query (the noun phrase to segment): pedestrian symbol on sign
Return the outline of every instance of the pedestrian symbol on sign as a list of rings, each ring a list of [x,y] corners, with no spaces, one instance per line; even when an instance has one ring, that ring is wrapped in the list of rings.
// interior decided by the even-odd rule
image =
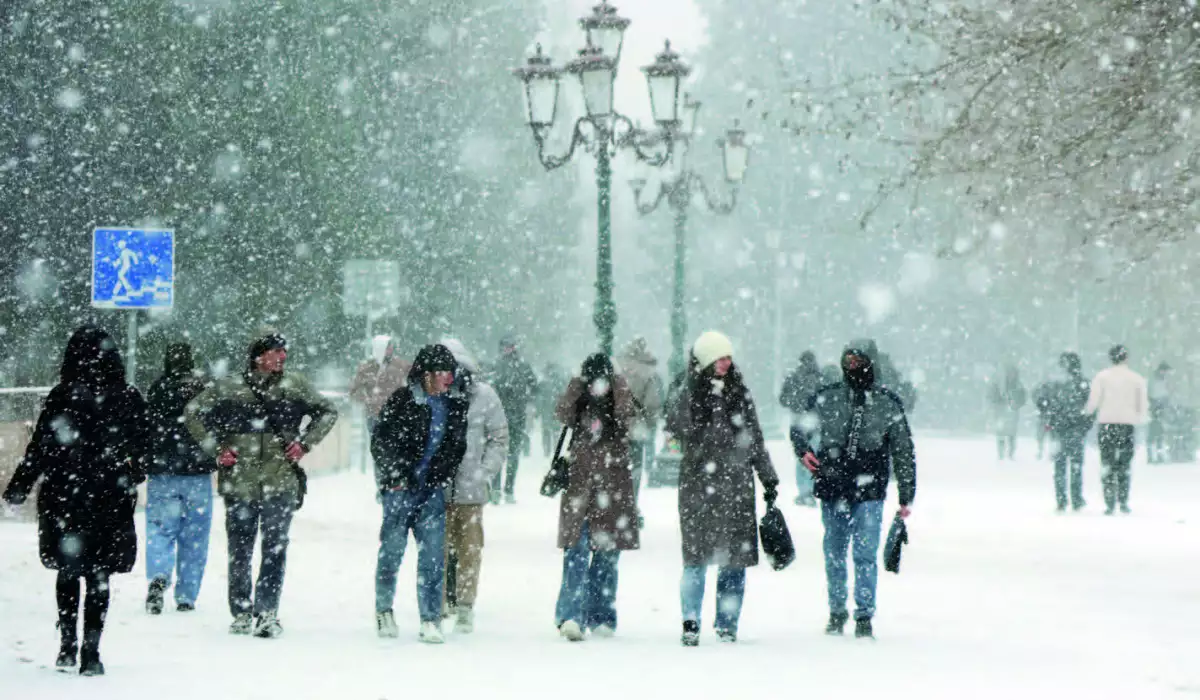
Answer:
[[[172,307],[174,278],[173,231],[122,229],[95,229],[93,240],[93,307],[113,309],[144,309]]]

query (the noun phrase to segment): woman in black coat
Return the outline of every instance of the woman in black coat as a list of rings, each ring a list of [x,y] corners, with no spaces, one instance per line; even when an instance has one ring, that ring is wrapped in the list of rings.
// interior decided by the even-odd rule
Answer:
[[[145,479],[143,452],[146,440],[145,403],[137,390],[126,383],[120,354],[110,335],[95,326],[83,326],[73,334],[66,348],[59,384],[48,395],[25,455],[4,493],[5,502],[23,504],[39,478],[43,479],[37,498],[40,557],[45,567],[58,571],[57,595],[61,648],[56,665],[61,668],[75,667],[78,652],[81,675],[103,675],[98,649],[109,602],[109,575],[132,571],[138,546],[134,518],[137,497],[136,486]],[[77,646],[81,578],[86,582],[83,646]]]

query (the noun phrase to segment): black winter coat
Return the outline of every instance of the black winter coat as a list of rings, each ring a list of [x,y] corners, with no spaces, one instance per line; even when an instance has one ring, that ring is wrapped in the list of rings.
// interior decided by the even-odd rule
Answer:
[[[147,414],[150,432],[150,453],[147,467],[149,475],[177,475],[188,476],[209,474],[216,469],[215,459],[207,455],[187,430],[183,416],[185,407],[205,389],[205,383],[188,373],[174,373],[163,375],[150,389],[147,396]]]
[[[1076,441],[1084,439],[1094,423],[1094,416],[1082,414],[1090,396],[1090,382],[1080,374],[1053,384],[1048,391],[1047,406],[1045,416],[1052,433],[1061,440]]]
[[[820,370],[814,363],[810,366],[801,365],[795,368],[786,379],[781,390],[780,399],[780,404],[794,413],[801,413],[805,411],[809,400],[822,385]]]
[[[432,412],[424,392],[412,382],[410,376],[410,385],[397,390],[384,405],[371,440],[371,452],[375,461],[376,481],[380,491],[415,487],[415,469],[424,457],[425,448],[429,441]],[[460,393],[453,389],[448,398],[449,402],[445,435],[431,462],[425,483],[430,487],[444,487],[452,485],[467,448],[467,418],[470,402]]]
[[[810,401],[809,411],[818,418],[816,431],[807,431],[798,426],[791,428],[791,438],[797,458],[812,450],[821,463],[814,476],[814,496],[825,501],[845,501],[856,503],[885,499],[891,472],[896,474],[900,505],[910,505],[915,497],[916,483],[915,452],[911,433],[900,397],[887,388],[874,388],[857,393],[843,382],[822,388]],[[862,407],[862,419],[856,445],[850,445],[855,408]]]
[[[23,501],[42,477],[37,500],[40,557],[44,566],[78,577],[96,572],[127,573],[133,568],[138,551],[134,517],[137,499],[136,486],[145,480],[144,459],[147,437],[144,400],[136,389],[122,383],[99,391],[79,381],[56,386],[47,398],[26,453],[5,492],[4,499],[11,502]]]
[[[537,377],[531,366],[518,356],[514,354],[502,356],[496,364],[492,385],[500,399],[510,426],[510,432],[517,431],[526,424],[526,408],[538,391]]]

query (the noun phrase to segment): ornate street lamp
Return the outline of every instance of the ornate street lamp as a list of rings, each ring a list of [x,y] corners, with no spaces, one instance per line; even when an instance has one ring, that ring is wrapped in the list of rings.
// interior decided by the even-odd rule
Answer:
[[[690,95],[685,95],[679,127],[673,136],[685,145],[675,156],[681,161],[679,171],[660,183],[654,200],[643,204],[641,196],[647,185],[646,179],[631,180],[639,213],[644,216],[653,213],[665,199],[674,213],[675,225],[675,254],[673,299],[671,320],[672,354],[667,368],[672,378],[678,377],[686,368],[686,355],[685,346],[687,330],[685,307],[686,232],[688,213],[697,190],[703,194],[703,199],[709,210],[722,215],[729,215],[736,207],[738,187],[744,178],[749,160],[749,150],[746,144],[745,132],[735,125],[718,144],[722,151],[725,179],[729,187],[729,197],[725,201],[713,195],[702,176],[686,166],[691,143],[695,136],[700,103],[691,99]]]
[[[523,67],[513,71],[523,84],[528,123],[536,143],[539,160],[548,171],[571,162],[577,148],[581,145],[597,159],[596,173],[598,197],[597,293],[594,316],[602,351],[611,355],[617,314],[613,296],[611,225],[611,159],[620,148],[632,151],[638,160],[654,167],[661,167],[670,161],[674,150],[674,139],[670,137],[680,126],[678,97],[681,83],[691,70],[670,47],[669,42],[651,66],[645,67],[654,118],[659,131],[668,138],[655,138],[635,126],[630,119],[616,110],[614,103],[614,87],[624,35],[631,21],[618,15],[616,9],[603,0],[579,23],[585,34],[586,45],[564,70],[578,78],[586,113],[573,125],[570,145],[563,154],[546,153],[546,136],[555,123],[561,71],[554,67],[539,47]]]

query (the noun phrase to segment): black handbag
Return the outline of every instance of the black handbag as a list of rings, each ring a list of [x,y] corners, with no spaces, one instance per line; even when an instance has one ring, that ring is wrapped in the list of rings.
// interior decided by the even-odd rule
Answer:
[[[906,524],[898,512],[894,519],[886,540],[884,559],[886,571],[899,574],[903,546],[909,542]]]
[[[788,567],[795,559],[795,547],[783,514],[778,507],[771,503],[759,524],[760,537],[763,551],[768,561],[774,570],[780,571]]]
[[[562,430],[553,455],[550,468],[543,480],[540,490],[541,495],[552,498],[557,496],[569,487],[571,460],[570,456],[562,453],[566,437],[570,430],[569,426],[564,426]]]

